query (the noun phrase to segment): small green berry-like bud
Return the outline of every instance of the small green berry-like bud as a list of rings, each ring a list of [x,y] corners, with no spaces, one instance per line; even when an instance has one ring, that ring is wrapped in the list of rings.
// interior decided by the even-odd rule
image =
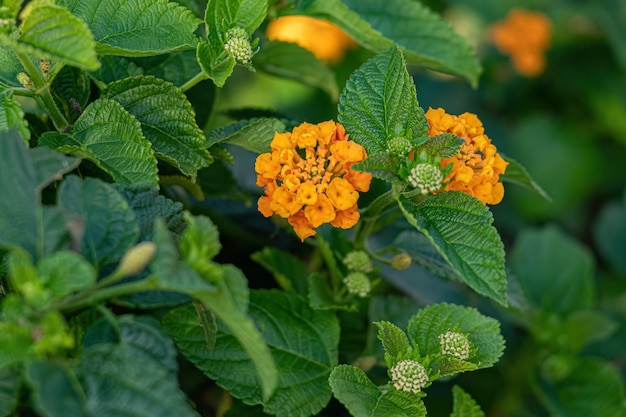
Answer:
[[[230,29],[229,29],[226,34],[226,40],[228,41],[234,38],[246,39],[246,41],[249,37],[249,36],[246,30],[240,27],[234,27]]]
[[[408,154],[412,147],[411,142],[405,137],[401,136],[397,136],[392,138],[387,141],[387,147],[390,153],[396,155],[403,156]]]
[[[18,81],[22,86],[26,88],[31,89],[34,87],[32,80],[28,74],[24,72],[19,72],[16,77]]]
[[[399,362],[389,370],[393,385],[396,389],[409,392],[416,394],[429,383],[429,378],[425,368],[418,361],[412,360],[404,360]]]
[[[343,262],[349,270],[355,271],[366,272],[366,273],[371,272],[373,268],[371,260],[368,254],[364,251],[353,251],[344,256]]]
[[[137,274],[143,270],[151,261],[153,259],[156,252],[156,245],[152,242],[145,241],[138,244],[127,251],[122,258],[118,267],[118,271],[125,276],[129,276]]]
[[[404,253],[401,253],[394,256],[391,261],[391,267],[397,270],[403,270],[407,268],[411,265],[412,261],[412,259],[408,254]]]
[[[355,294],[361,297],[366,297],[371,290],[371,284],[369,279],[365,273],[359,272],[352,272],[345,277],[343,281],[350,294]]]
[[[225,50],[234,58],[237,63],[245,65],[250,63],[254,54],[249,38],[250,37],[246,30],[240,27],[233,27],[226,34],[226,42],[224,46]]]
[[[438,191],[441,187],[442,182],[444,178],[440,168],[432,164],[426,163],[419,163],[410,172],[406,180],[414,187],[419,189],[422,194],[426,194],[431,192]]]
[[[450,331],[439,335],[440,344],[442,349],[442,354],[452,356],[460,360],[465,360],[469,358],[470,354],[470,343],[466,335],[459,332]]]
[[[40,70],[43,74],[47,74],[50,71],[51,67],[50,61],[47,59],[41,59],[39,64]]]

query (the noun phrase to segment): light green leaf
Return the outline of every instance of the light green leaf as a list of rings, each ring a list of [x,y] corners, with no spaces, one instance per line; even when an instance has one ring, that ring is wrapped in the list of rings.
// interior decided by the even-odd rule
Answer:
[[[323,18],[336,24],[361,45],[376,53],[380,52],[390,47],[395,43],[402,47],[408,62],[436,70],[461,76],[467,79],[474,87],[477,83],[481,68],[476,55],[466,40],[455,32],[451,25],[419,2],[408,0],[390,0],[385,2],[354,0],[315,0],[304,2],[297,12]]]
[[[284,417],[289,416],[297,417],[315,415],[327,404],[331,394],[328,385],[328,376],[337,362],[337,346],[339,338],[339,325],[336,317],[332,312],[311,310],[303,299],[295,295],[277,291],[258,290],[251,292],[249,315],[262,331],[278,369],[278,382],[274,394],[264,400],[250,357],[235,341],[231,326],[226,328],[220,322],[216,345],[213,351],[206,351],[203,332],[194,310],[190,308],[165,323],[183,354],[220,385],[228,389],[232,395],[243,400],[246,404],[262,404],[266,413]]]
[[[226,81],[230,76],[235,68],[236,62],[234,58],[230,56],[220,43],[216,44],[210,43],[202,39],[197,45],[196,54],[196,58],[202,70],[206,76],[212,80],[217,87],[223,87]]]
[[[196,124],[194,110],[182,91],[170,83],[151,76],[138,76],[132,78],[128,78],[109,84],[103,92],[102,97],[117,101],[132,115],[141,123],[143,134],[151,143],[157,157],[179,169],[183,174],[194,177],[200,168],[208,166],[213,160],[206,148],[207,144],[203,132]]]
[[[186,397],[178,387],[176,379],[172,378],[168,370],[144,353],[127,344],[116,345],[100,344],[84,350],[80,362],[71,366],[61,363],[40,361],[31,363],[27,369],[27,378],[34,396],[34,407],[44,415],[50,417],[109,415],[141,417],[197,417],[198,415],[191,407]]]
[[[207,261],[212,259],[218,254],[222,247],[219,238],[219,231],[213,222],[207,216],[192,216],[188,214],[184,218],[189,225],[183,234],[179,243],[181,254],[184,261],[193,266],[197,262]]]
[[[594,285],[593,281],[595,265],[593,255],[588,249],[553,226],[549,226],[541,229],[526,230],[520,234],[513,248],[510,258],[510,267],[529,303],[535,308],[547,314],[554,313],[564,315],[573,311],[589,309],[592,304],[594,296]]]
[[[350,168],[360,171],[366,171],[372,174],[372,176],[391,183],[396,183],[401,181],[397,174],[401,165],[401,163],[404,158],[385,152],[380,152],[378,153],[368,155],[364,161],[355,164]]]
[[[475,369],[479,369],[493,366],[498,360],[504,351],[504,340],[500,332],[500,326],[497,320],[483,315],[473,308],[444,303],[430,305],[420,310],[409,321],[407,335],[414,346],[419,346],[421,356],[441,354],[440,335],[448,331],[459,331],[467,336],[474,351],[470,351],[470,357],[465,361],[475,365]]]
[[[328,94],[333,101],[337,101],[339,95],[339,91],[334,72],[328,65],[318,59],[310,52],[294,43],[274,41],[268,41],[263,43],[260,52],[255,56],[254,63],[256,69],[262,71],[285,78],[292,79],[314,87],[320,88]]]
[[[250,34],[258,28],[266,16],[268,4],[268,0],[209,0],[205,12],[205,21],[209,39],[214,43],[217,41],[223,41],[222,36],[230,29],[234,27],[239,27],[244,29]]]
[[[0,131],[7,131],[12,127],[16,128],[23,139],[27,144],[31,136],[29,131],[27,122],[24,118],[25,115],[20,106],[9,94],[4,93],[0,93]]]
[[[414,83],[407,72],[403,56],[398,47],[393,47],[369,60],[351,75],[340,97],[338,120],[344,125],[352,140],[364,146],[369,156],[387,151],[386,142],[393,137],[403,135],[412,141],[424,135],[428,128],[422,109],[418,105]]]
[[[0,369],[0,417],[7,417],[13,415],[13,411],[18,403],[20,386],[21,384],[21,375],[18,367],[5,367]]]
[[[37,266],[39,278],[42,280],[46,289],[50,290],[53,297],[60,298],[93,285],[96,281],[97,274],[93,267],[81,256],[75,252],[65,251],[58,251],[43,259]]]
[[[502,181],[519,185],[534,191],[549,202],[552,200],[548,194],[543,189],[530,175],[524,166],[507,156],[504,159],[509,163],[504,174],[500,177]]]
[[[213,132],[209,140],[211,144],[223,142],[230,143],[260,154],[270,151],[270,144],[276,132],[285,132],[285,125],[283,121],[273,118],[255,118],[250,120],[234,122],[217,131]]]
[[[135,214],[128,206],[125,200],[112,187],[100,180],[93,178],[82,180],[75,176],[69,176],[61,185],[58,198],[59,206],[71,213],[80,216],[84,230],[81,245],[81,252],[92,264],[101,266],[118,261],[127,250],[137,242],[139,232]]]
[[[50,4],[41,4],[34,7],[22,23],[21,33],[15,48],[20,49],[29,48],[23,52],[42,58],[49,58],[62,63],[90,71],[98,69],[100,65],[97,59],[94,40],[92,34],[83,21],[69,12],[66,8]]]
[[[0,321],[0,369],[11,365],[20,363],[33,355],[31,347],[33,343],[31,330],[29,327],[13,323],[8,323],[4,321]],[[9,301],[7,297],[3,301],[5,304]]]
[[[307,266],[303,261],[290,253],[274,247],[264,247],[263,249],[252,254],[251,259],[260,264],[274,276],[274,278],[281,288],[287,291],[294,291],[302,295],[306,295],[307,291],[307,277],[309,273]]]
[[[412,393],[391,389],[382,391],[372,383],[361,369],[351,365],[338,365],[331,373],[329,381],[333,394],[348,410],[353,417],[426,417],[426,409],[421,399]]]
[[[420,203],[416,203],[403,196],[399,198],[400,207],[408,221],[427,237],[460,278],[464,282],[477,292],[493,299],[503,305],[507,305],[506,292],[507,283],[504,262],[504,247],[496,229],[492,225],[493,217],[488,208],[478,200],[464,193],[452,191],[429,196]]]
[[[413,349],[412,348],[404,331],[394,324],[387,321],[382,321],[373,323],[378,327],[378,338],[382,343],[383,348],[385,351],[385,358],[388,359],[393,360],[399,357],[398,355],[406,354]],[[394,364],[388,364],[389,368]]]
[[[93,162],[99,167],[112,176],[115,181],[121,184],[150,184],[154,185],[158,184],[156,160],[149,141],[143,135],[140,123],[117,102],[109,99],[98,99],[90,104],[76,122],[70,134],[63,134],[52,132],[44,134],[40,139],[40,144],[57,149],[62,152],[86,158]]]
[[[4,86],[21,87],[20,83],[17,80],[17,74],[24,71],[22,64],[13,50],[13,49],[6,47],[2,47],[0,50],[0,91],[6,87]]]
[[[562,415],[570,417],[585,417],[594,416],[603,417],[622,416],[626,415],[626,402],[625,387],[617,370],[609,363],[597,358],[587,357],[577,359],[567,378],[557,381],[551,381],[541,380],[537,390],[538,397],[553,415]]]
[[[176,3],[165,0],[110,0],[103,2],[96,0],[59,0],[59,4],[68,8],[71,12],[85,21],[91,30],[97,43],[96,50],[99,54],[106,54],[126,56],[143,56],[160,54],[182,49],[189,49],[195,47],[196,39],[193,33],[201,22],[192,12]]]
[[[453,409],[450,417],[483,417],[486,415],[484,413],[472,397],[457,385],[452,387],[453,399]]]

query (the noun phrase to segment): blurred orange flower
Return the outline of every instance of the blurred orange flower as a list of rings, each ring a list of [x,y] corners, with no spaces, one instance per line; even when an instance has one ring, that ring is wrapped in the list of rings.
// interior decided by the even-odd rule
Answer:
[[[541,73],[545,67],[545,51],[549,46],[551,34],[551,24],[549,20],[544,14],[537,12],[531,12],[520,9],[512,9],[506,19],[495,24],[491,27],[490,34],[494,44],[503,54],[510,55],[514,68],[523,76],[532,77]]]
[[[458,154],[448,158],[442,158],[440,163],[442,168],[452,164],[452,169],[446,178],[447,183],[444,190],[458,190],[474,196],[486,204],[498,204],[504,196],[504,188],[498,177],[504,173],[508,164],[500,155],[488,136],[484,134],[484,129],[482,123],[475,114],[465,113],[458,116],[447,114],[443,108],[434,109],[430,108],[425,114],[429,125],[429,137],[445,133],[451,133],[465,140]]]
[[[332,63],[338,62],[344,55],[347,49],[357,45],[355,42],[339,28],[333,24],[327,21],[306,16],[292,15],[294,16],[283,16],[273,20],[268,25],[266,33],[268,39],[281,41],[295,43],[311,52],[320,60]]]
[[[255,167],[258,186],[264,187],[264,195],[258,199],[258,209],[266,217],[276,214],[288,220],[301,240],[316,234],[315,229],[325,223],[330,223],[334,226],[346,229],[354,226],[360,218],[357,208],[358,192],[368,191],[372,177],[369,173],[353,171],[351,167],[354,163],[363,161],[367,156],[364,148],[360,145],[350,141],[342,125],[333,121],[328,121],[317,124],[304,123],[294,128],[292,132],[276,133],[271,143],[271,152],[261,154],[256,158]]]

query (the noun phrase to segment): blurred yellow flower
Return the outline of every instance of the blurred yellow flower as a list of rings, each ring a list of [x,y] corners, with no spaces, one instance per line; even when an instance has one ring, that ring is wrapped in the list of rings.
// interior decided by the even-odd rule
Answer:
[[[506,19],[496,23],[491,27],[490,34],[493,42],[498,49],[504,54],[510,55],[514,68],[523,76],[532,77],[541,73],[545,67],[545,51],[549,46],[551,34],[551,25],[549,20],[544,14],[537,12],[531,12],[520,9],[512,9]]]
[[[311,52],[320,60],[332,63],[338,62],[344,55],[346,50],[357,45],[354,41],[340,29],[333,24],[327,21],[306,16],[292,15],[294,16],[283,16],[273,20],[269,23],[266,32],[268,39],[273,40],[295,43]]]
[[[452,170],[445,179],[446,185],[444,190],[458,190],[474,196],[486,204],[497,204],[502,200],[504,193],[504,186],[499,180],[499,176],[504,173],[508,164],[500,155],[488,136],[484,134],[484,129],[482,123],[475,114],[467,113],[456,116],[447,114],[443,108],[434,109],[430,108],[425,114],[429,125],[429,135],[433,136],[445,133],[451,133],[465,140],[458,154],[448,158],[442,158],[440,163],[442,168],[452,164]]]
[[[353,164],[364,160],[367,156],[364,148],[360,145],[350,141],[342,125],[333,121],[328,121],[317,124],[304,123],[294,128],[292,132],[276,133],[270,145],[272,151],[258,155],[255,164],[258,186],[264,187],[264,195],[258,199],[258,209],[266,217],[276,214],[288,220],[301,240],[316,234],[314,229],[325,223],[345,229],[353,227],[358,221],[360,216],[357,208],[358,192],[368,191],[372,177],[369,173],[355,171],[350,168]]]

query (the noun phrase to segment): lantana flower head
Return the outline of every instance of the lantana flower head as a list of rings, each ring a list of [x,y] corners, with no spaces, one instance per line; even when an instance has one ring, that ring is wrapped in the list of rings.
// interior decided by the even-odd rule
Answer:
[[[301,240],[316,234],[315,229],[325,223],[345,229],[353,227],[358,221],[360,217],[357,204],[360,192],[368,191],[372,176],[368,173],[351,170],[353,164],[364,160],[367,156],[364,147],[350,140],[342,125],[333,121],[327,121],[318,124],[304,123],[294,128],[292,132],[276,133],[270,145],[272,151],[258,155],[255,165],[257,176],[257,185],[263,187],[265,195],[258,199],[258,210],[266,217],[276,214],[288,220]]]
[[[457,155],[447,158],[442,158],[440,162],[442,168],[452,164],[452,169],[444,181],[446,184],[444,190],[457,190],[472,195],[486,204],[498,204],[504,196],[504,188],[499,179],[500,175],[504,173],[508,164],[500,155],[488,136],[484,134],[484,129],[482,123],[475,114],[465,113],[458,116],[447,114],[443,108],[434,109],[430,108],[425,115],[429,125],[429,136],[434,136],[445,133],[452,133],[465,141]]]
[[[416,394],[422,390],[429,382],[429,378],[426,370],[423,365],[416,361],[407,359],[399,362],[389,370],[393,385],[396,389]]]

